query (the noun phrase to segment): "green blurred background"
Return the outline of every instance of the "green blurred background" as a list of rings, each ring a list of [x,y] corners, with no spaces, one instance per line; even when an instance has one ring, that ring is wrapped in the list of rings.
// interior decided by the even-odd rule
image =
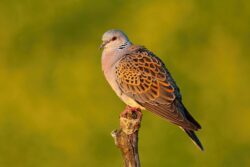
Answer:
[[[148,112],[144,112],[139,144],[142,167],[160,166],[217,167],[225,166],[230,167],[238,166],[243,167],[250,166],[250,109],[249,105],[250,61],[250,2],[246,0],[207,0],[127,1],[118,0],[108,1],[61,0],[0,0],[0,7],[0,167],[61,167],[100,166],[104,167],[117,166],[122,166],[122,159],[119,151],[114,144],[109,132],[118,127],[118,117],[125,105],[118,99],[105,80],[101,70],[101,52],[98,48],[101,42],[101,35],[110,28],[119,28],[126,32],[132,41],[137,44],[143,44],[164,60],[167,66],[181,89],[184,103],[197,120],[202,124],[203,128],[198,134],[204,145],[205,153],[200,152],[181,130]]]

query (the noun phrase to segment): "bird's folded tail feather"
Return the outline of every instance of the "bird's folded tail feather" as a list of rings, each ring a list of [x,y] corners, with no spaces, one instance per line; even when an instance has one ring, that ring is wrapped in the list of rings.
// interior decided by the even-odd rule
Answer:
[[[196,146],[202,151],[204,151],[204,149],[199,139],[196,135],[194,131],[192,130],[184,129],[182,128],[187,134],[191,139]]]

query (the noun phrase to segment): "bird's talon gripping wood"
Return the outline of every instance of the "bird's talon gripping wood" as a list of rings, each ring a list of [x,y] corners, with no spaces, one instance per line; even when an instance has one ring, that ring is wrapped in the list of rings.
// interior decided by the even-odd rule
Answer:
[[[130,107],[126,107],[125,112],[126,110],[126,114],[121,114],[120,119],[120,126],[123,131],[127,134],[128,134],[128,135],[133,133],[139,129],[141,120],[142,118],[142,114],[140,110],[141,109],[138,109],[134,110],[134,109]]]

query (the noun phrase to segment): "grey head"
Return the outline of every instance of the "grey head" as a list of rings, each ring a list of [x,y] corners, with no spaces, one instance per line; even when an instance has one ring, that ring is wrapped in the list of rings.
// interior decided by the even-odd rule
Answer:
[[[107,31],[103,34],[102,39],[102,44],[100,48],[109,49],[122,49],[130,45],[131,45],[131,43],[125,33],[119,30],[115,29],[112,29]]]

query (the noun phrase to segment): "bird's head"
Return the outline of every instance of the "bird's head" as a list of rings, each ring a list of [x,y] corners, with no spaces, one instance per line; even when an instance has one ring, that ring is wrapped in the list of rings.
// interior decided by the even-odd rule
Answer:
[[[100,48],[107,49],[105,48],[112,49],[116,49],[123,45],[130,44],[130,42],[127,36],[126,35],[126,34],[119,30],[113,29],[107,31],[103,34],[102,39],[102,43],[100,47]]]

